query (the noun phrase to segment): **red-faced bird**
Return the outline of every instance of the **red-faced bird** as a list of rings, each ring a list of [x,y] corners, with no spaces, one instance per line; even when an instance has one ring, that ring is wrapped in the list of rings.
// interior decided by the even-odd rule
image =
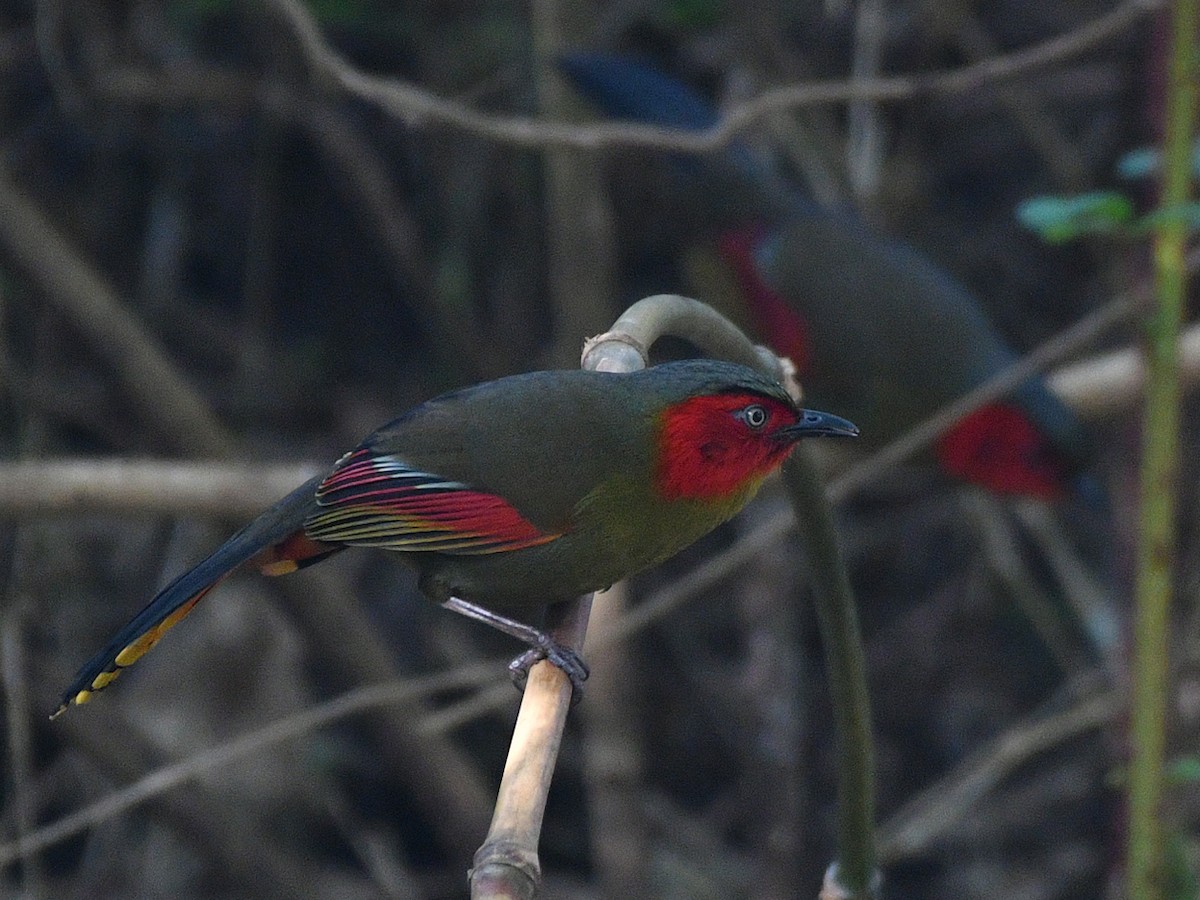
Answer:
[[[876,445],[890,441],[1017,360],[988,321],[972,294],[915,249],[882,237],[850,217],[821,209],[740,145],[722,154],[674,158],[665,176],[683,243],[699,236],[715,244],[736,278],[747,319],[762,339],[796,362],[806,395],[815,405],[838,409],[862,426],[866,442]],[[1040,379],[1030,379],[1003,400],[976,411],[940,437],[934,449],[937,460],[946,473],[997,492],[1055,499],[1090,460],[1091,442],[1077,419]],[[692,89],[652,68],[625,57],[597,54],[573,54],[560,61],[563,72],[580,93],[609,116],[687,130],[707,129],[718,121],[712,106]]]
[[[307,482],[259,516],[198,565],[169,584],[82,669],[66,691],[56,714],[100,691],[155,644],[228,574],[247,562],[269,575],[286,574],[353,545],[396,551],[418,571],[420,588],[429,598],[523,638],[578,680],[583,676],[569,654],[534,629],[507,617],[529,618],[548,605],[603,588],[667,559],[739,511],[803,436],[856,434],[857,428],[836,416],[800,409],[779,384],[745,367],[711,360],[687,360],[626,374],[573,371],[538,372],[500,379],[429,400],[373,433],[325,474]]]

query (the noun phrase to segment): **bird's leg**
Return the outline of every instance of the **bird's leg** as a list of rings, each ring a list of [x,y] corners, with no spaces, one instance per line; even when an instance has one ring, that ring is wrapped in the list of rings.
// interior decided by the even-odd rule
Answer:
[[[582,698],[582,687],[589,674],[588,668],[576,651],[555,641],[548,633],[529,625],[506,617],[468,601],[455,597],[450,597],[440,604],[445,608],[486,624],[529,645],[530,649],[513,659],[509,666],[510,675],[518,689],[524,690],[529,671],[536,662],[546,659],[565,673],[573,687],[573,703]]]

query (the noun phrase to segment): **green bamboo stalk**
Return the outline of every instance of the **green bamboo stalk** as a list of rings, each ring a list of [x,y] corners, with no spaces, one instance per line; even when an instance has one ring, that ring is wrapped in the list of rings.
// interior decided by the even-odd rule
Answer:
[[[1167,700],[1169,615],[1176,541],[1176,504],[1179,458],[1179,385],[1177,343],[1184,308],[1186,281],[1185,254],[1187,227],[1183,219],[1166,216],[1154,236],[1156,302],[1145,322],[1146,382],[1135,602],[1129,793],[1129,833],[1127,853],[1127,893],[1130,900],[1157,900],[1164,896],[1165,880],[1161,810]],[[1195,120],[1198,0],[1174,0],[1171,15],[1171,54],[1166,103],[1167,117],[1164,139],[1161,208],[1177,209],[1187,202],[1191,193],[1190,152]]]
[[[875,898],[879,881],[875,844],[874,751],[865,657],[851,585],[839,550],[832,512],[821,480],[807,448],[799,447],[783,467],[783,475],[813,572],[814,600],[826,656],[838,748],[838,857],[826,876],[826,895],[868,900]]]

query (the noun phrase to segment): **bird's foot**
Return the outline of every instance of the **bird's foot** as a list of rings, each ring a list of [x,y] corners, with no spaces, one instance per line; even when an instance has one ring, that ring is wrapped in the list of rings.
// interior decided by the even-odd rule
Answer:
[[[540,639],[538,643],[512,660],[508,668],[514,684],[519,690],[524,691],[531,667],[543,659],[548,661],[561,670],[568,678],[572,686],[572,707],[579,702],[583,695],[583,683],[589,676],[589,670],[579,654],[574,650],[556,642],[546,634],[538,632]]]
[[[530,649],[513,660],[508,667],[515,685],[523,691],[528,678],[528,672],[536,662],[546,659],[566,674],[573,688],[572,706],[582,698],[582,686],[589,673],[579,654],[574,650],[557,642],[548,634],[527,624],[513,620],[460,598],[451,597],[440,604],[446,608],[486,624],[530,645]]]

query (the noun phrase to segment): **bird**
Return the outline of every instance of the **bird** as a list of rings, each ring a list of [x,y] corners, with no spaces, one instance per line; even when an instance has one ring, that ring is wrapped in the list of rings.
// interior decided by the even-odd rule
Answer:
[[[714,247],[730,273],[749,325],[762,339],[796,364],[808,402],[841,410],[862,427],[867,448],[884,445],[1014,363],[1018,357],[992,326],[976,298],[959,282],[914,248],[879,234],[851,215],[820,207],[742,144],[734,143],[724,152],[697,157],[673,154],[666,178],[673,205],[685,207],[678,217],[682,244],[698,236]],[[1087,474],[1094,450],[1090,434],[1041,378],[1033,377],[1000,400],[977,409],[939,436],[934,446],[935,461],[946,474],[1001,495],[1018,495],[1053,501],[1094,484]],[[622,55],[578,52],[562,56],[559,69],[578,92],[607,116],[690,131],[710,129],[719,121],[712,105],[694,89],[648,64]]]
[[[368,436],[325,473],[306,482],[241,529],[204,560],[169,583],[79,671],[53,716],[90,699],[141,657],[230,573],[248,563],[267,575],[286,575],[351,546],[393,550],[417,570],[419,589],[432,600],[516,636],[569,673],[576,688],[587,672],[578,658],[523,621],[548,605],[602,589],[671,557],[738,512],[803,437],[857,435],[859,429],[839,416],[800,408],[779,383],[745,366],[715,360],[693,359],[665,363],[635,372],[545,371],[508,376],[427,400]]]

